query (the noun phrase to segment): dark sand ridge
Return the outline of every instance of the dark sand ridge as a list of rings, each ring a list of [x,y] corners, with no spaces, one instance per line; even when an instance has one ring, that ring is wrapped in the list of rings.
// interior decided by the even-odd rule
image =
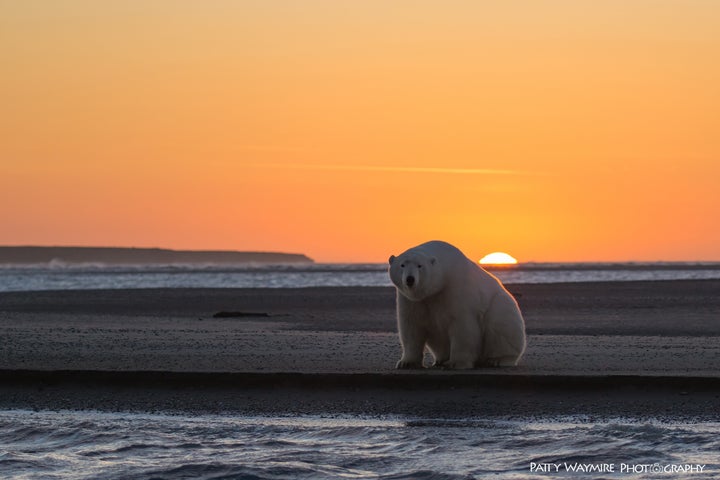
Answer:
[[[369,288],[126,290],[0,293],[0,407],[27,408],[95,408],[117,410],[150,410],[235,411],[247,413],[354,413],[459,416],[564,413],[713,416],[720,405],[720,280],[537,285],[510,285],[525,315],[529,337],[528,350],[519,368],[483,369],[466,372],[437,371],[397,372],[393,367],[401,352],[395,331],[393,288]],[[240,317],[212,318],[219,311],[254,314]]]

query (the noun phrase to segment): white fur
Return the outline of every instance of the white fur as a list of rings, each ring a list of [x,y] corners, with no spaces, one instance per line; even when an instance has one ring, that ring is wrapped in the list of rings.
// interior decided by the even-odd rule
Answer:
[[[403,353],[396,368],[421,368],[426,345],[435,358],[434,366],[450,368],[467,369],[479,366],[515,366],[523,354],[526,346],[525,325],[518,304],[497,278],[466,257],[459,249],[443,241],[431,241],[410,249],[396,257],[390,256],[389,274],[397,289],[397,313],[398,327]]]

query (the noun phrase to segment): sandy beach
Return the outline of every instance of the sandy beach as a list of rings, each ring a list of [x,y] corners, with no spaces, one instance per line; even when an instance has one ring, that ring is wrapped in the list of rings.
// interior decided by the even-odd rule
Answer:
[[[393,288],[223,289],[163,289],[0,293],[0,408],[80,408],[126,410],[232,411],[242,413],[333,413],[469,415],[578,414],[682,416],[711,418],[720,408],[720,281],[670,281],[519,285],[508,286],[518,299],[526,320],[529,347],[519,367],[502,369],[395,371],[394,366],[401,353],[395,327]]]

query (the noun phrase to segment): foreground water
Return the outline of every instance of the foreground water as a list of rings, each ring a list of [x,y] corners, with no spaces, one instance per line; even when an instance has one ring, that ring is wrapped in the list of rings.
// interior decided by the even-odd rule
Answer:
[[[281,288],[350,286],[354,287],[391,286],[386,264],[317,264],[283,265],[154,265],[118,266],[91,264],[72,264],[53,263],[23,266],[0,265],[0,291],[18,291],[139,288]],[[504,268],[490,268],[491,272],[499,277],[505,284],[616,281],[679,280],[720,279],[720,263],[657,262],[653,263],[530,263]]]
[[[0,468],[3,478],[26,479],[44,478],[103,479],[289,479],[308,478],[455,479],[492,477],[505,479],[562,477],[569,478],[704,478],[720,474],[718,422],[678,422],[630,418],[598,419],[571,417],[501,420],[493,419],[444,420],[352,417],[240,417],[224,415],[165,415],[71,411],[52,412],[0,411]]]

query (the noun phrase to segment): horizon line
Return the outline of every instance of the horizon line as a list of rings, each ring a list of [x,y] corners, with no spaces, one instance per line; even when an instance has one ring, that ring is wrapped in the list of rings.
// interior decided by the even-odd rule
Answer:
[[[268,254],[301,255],[308,256],[308,253],[279,250],[241,250],[217,248],[194,249],[161,247],[152,247],[97,245],[62,245],[56,244],[52,245],[30,244],[0,244],[0,248],[36,248],[51,249],[56,248],[79,249],[159,250],[174,252],[209,253],[259,253]],[[695,259],[681,260],[663,260],[659,259],[649,260],[630,260],[626,259],[608,260],[526,260],[520,261],[516,264],[489,264],[481,266],[493,268],[497,267],[511,269],[518,266],[557,264],[590,264],[603,265],[622,264],[626,265],[631,264],[641,265],[654,264],[720,264],[720,259]],[[359,261],[355,260],[335,261],[313,261],[317,264],[385,264],[385,261]]]
[[[391,166],[357,165],[306,164],[289,164],[269,163],[267,164],[258,163],[247,165],[262,168],[287,168],[317,170],[356,171],[368,171],[385,172],[408,173],[435,173],[458,174],[489,175],[536,175],[539,173],[504,169],[455,168],[443,167],[413,167]]]

